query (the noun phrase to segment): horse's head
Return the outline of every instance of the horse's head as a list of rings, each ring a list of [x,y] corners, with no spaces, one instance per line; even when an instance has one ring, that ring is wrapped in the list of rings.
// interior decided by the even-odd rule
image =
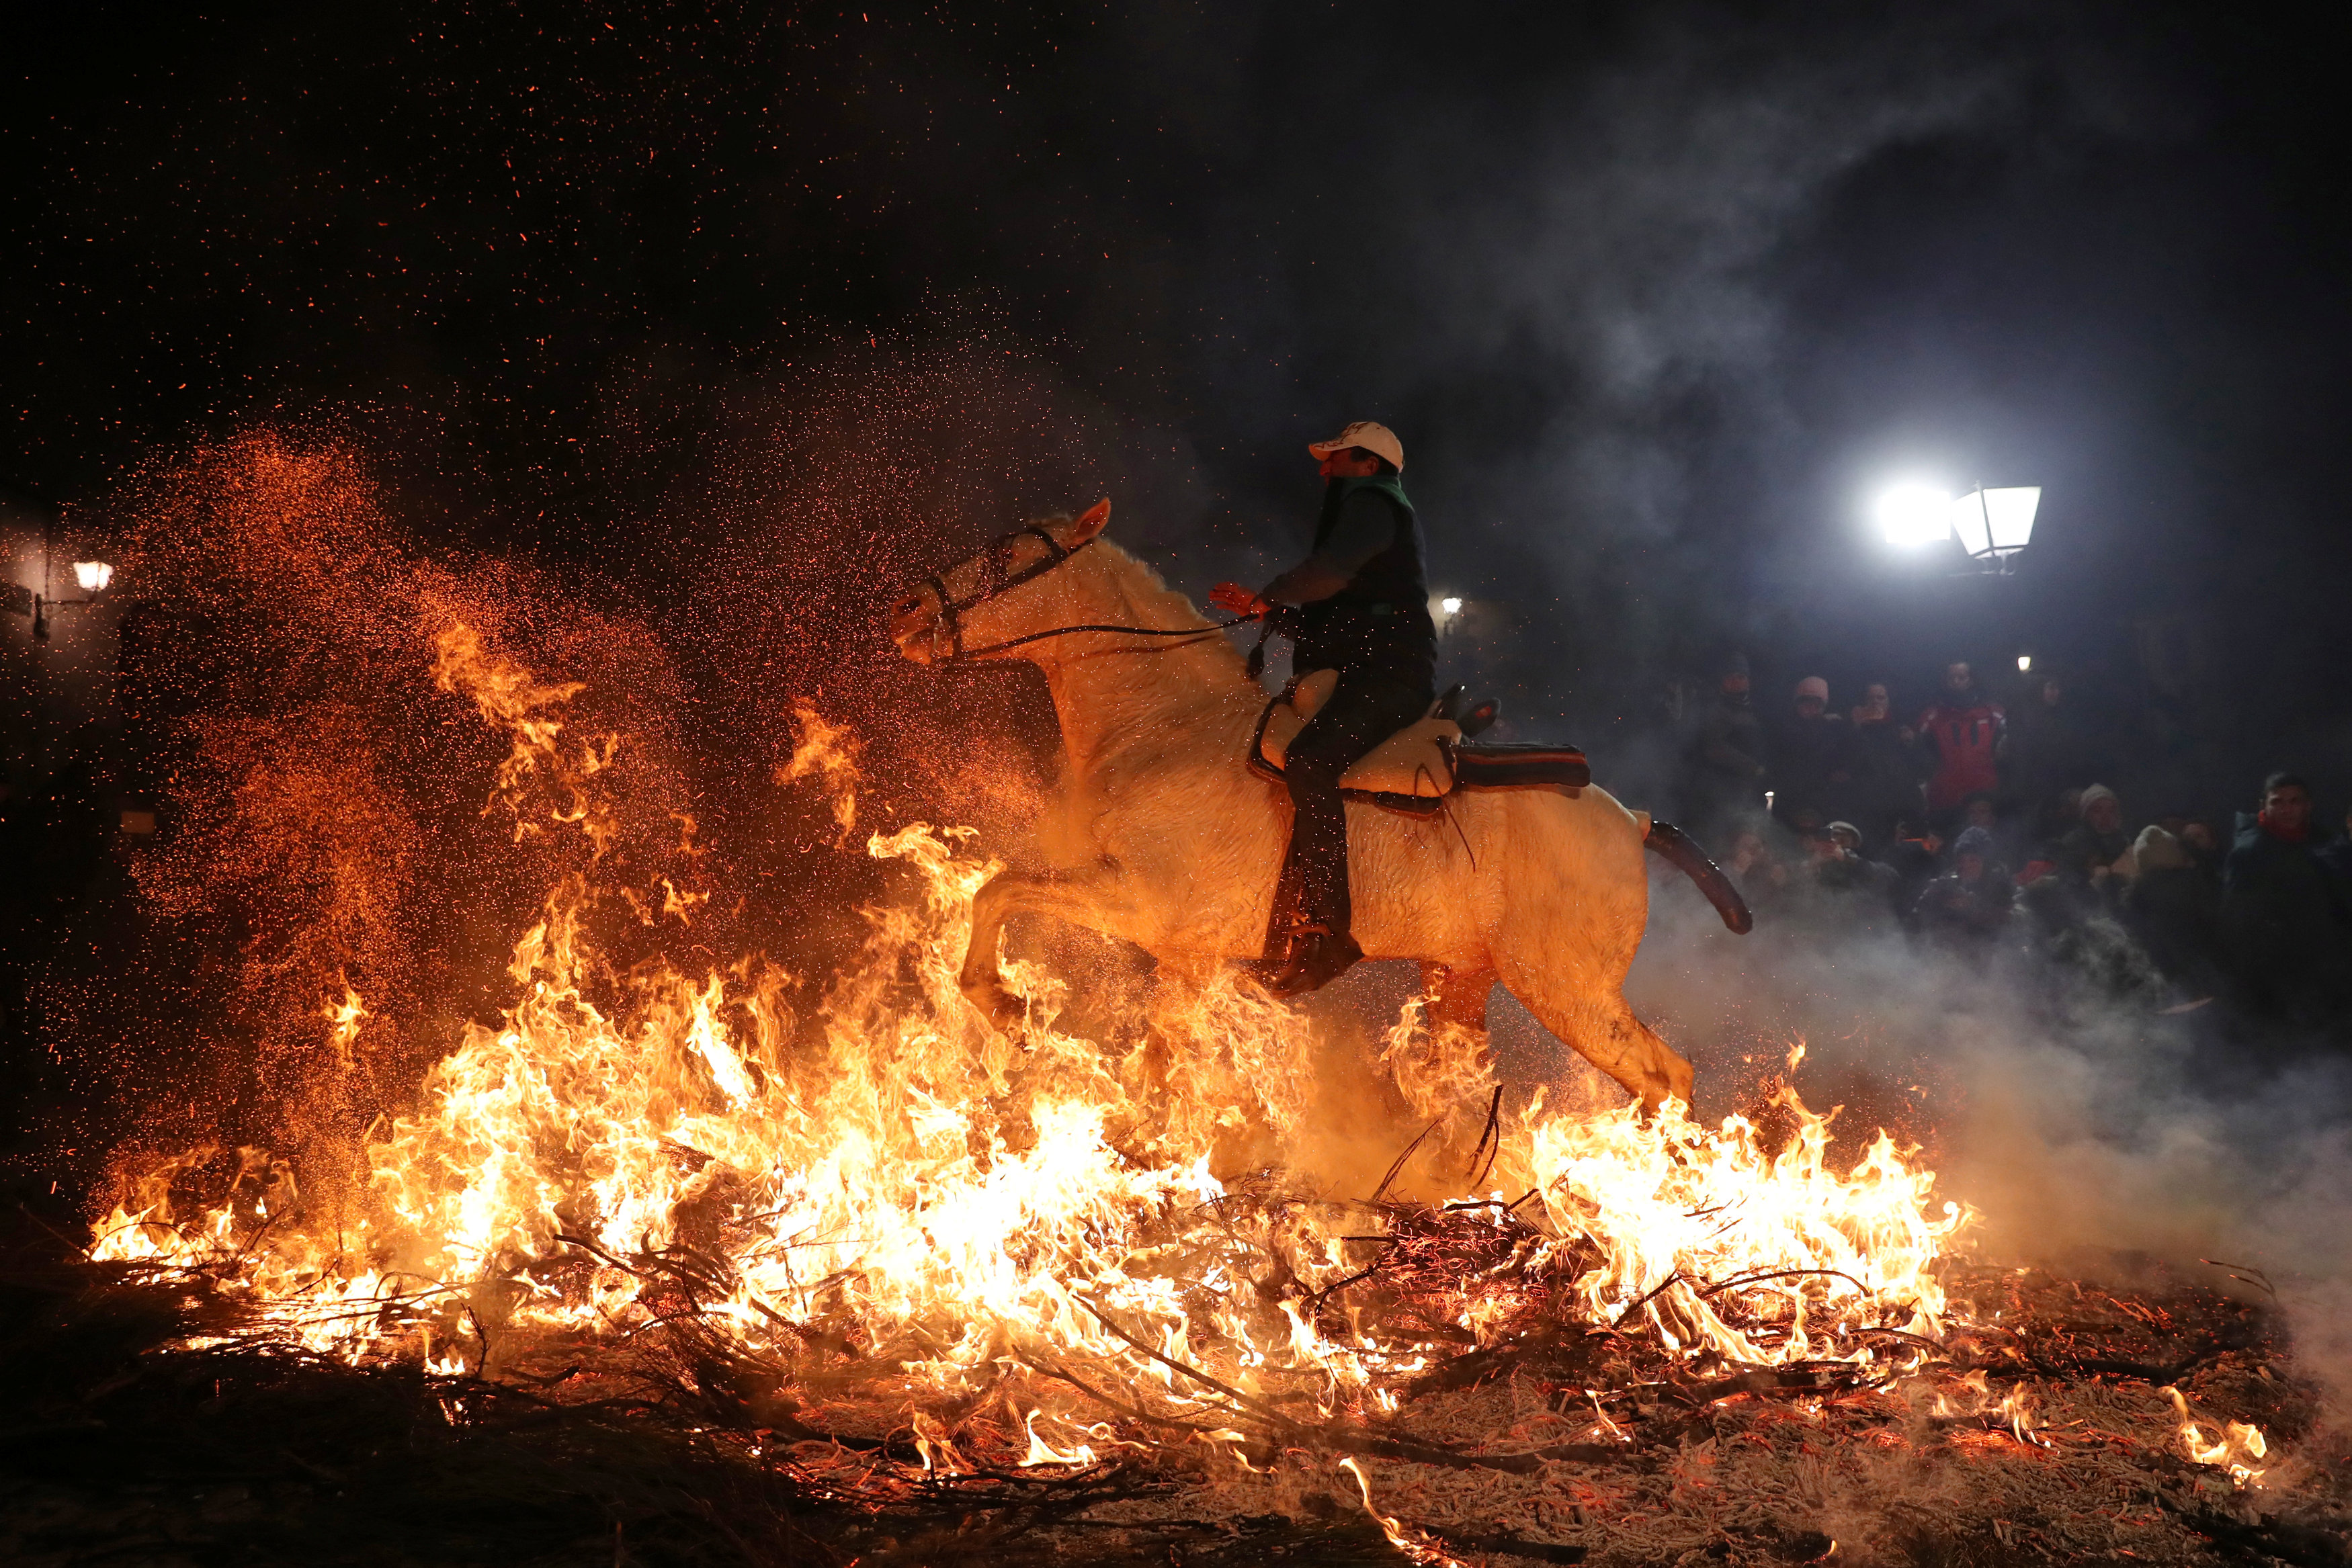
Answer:
[[[1111,504],[1105,498],[1076,518],[1046,517],[1001,537],[981,553],[945,571],[924,579],[892,608],[887,623],[889,635],[904,655],[919,664],[944,663],[1039,628],[1029,624],[1048,585],[1042,582],[1075,551],[1096,539],[1108,521]]]

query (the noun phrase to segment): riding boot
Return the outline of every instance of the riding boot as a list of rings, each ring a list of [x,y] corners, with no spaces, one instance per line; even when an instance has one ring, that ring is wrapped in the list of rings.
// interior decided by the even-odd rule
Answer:
[[[1335,854],[1328,844],[1294,838],[1293,853],[1300,858],[1300,918],[1292,929],[1286,963],[1269,983],[1269,988],[1279,997],[1298,996],[1320,988],[1362,958],[1364,954],[1350,934],[1351,904],[1343,825]]]

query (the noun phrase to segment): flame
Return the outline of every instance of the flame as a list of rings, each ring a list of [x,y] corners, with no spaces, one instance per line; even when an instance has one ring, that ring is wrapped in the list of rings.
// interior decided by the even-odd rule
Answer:
[[[2209,1437],[2206,1425],[2192,1417],[2186,1398],[2179,1388],[2168,1386],[2163,1390],[2172,1400],[2179,1418],[2179,1435],[2183,1453],[2193,1462],[2226,1470],[2234,1481],[2242,1486],[2260,1483],[2265,1472],[2253,1462],[2266,1458],[2268,1442],[2258,1426],[2232,1420],[2221,1424],[2218,1435]]]
[[[320,1014],[330,1023],[329,1042],[342,1065],[349,1067],[352,1062],[352,1048],[364,1019],[370,1016],[362,998],[346,978],[343,983],[345,995],[341,1003],[330,1002],[321,1007]]]
[[[1096,1456],[1092,1447],[1085,1444],[1075,1445],[1069,1451],[1057,1450],[1042,1438],[1034,1427],[1041,1411],[1032,1410],[1024,1421],[1029,1442],[1028,1453],[1018,1462],[1022,1468],[1047,1465],[1084,1466],[1094,1462]]]
[[[845,727],[827,722],[808,702],[795,702],[793,711],[798,738],[792,757],[775,769],[775,782],[782,786],[811,778],[818,779],[830,799],[833,813],[842,833],[835,847],[846,844],[856,824],[859,757],[863,749],[863,741]]]
[[[1806,1359],[1864,1361],[1884,1347],[1849,1339],[1855,1330],[1879,1329],[1931,1337],[1939,1333],[1945,1297],[1928,1268],[1972,1214],[1959,1204],[1931,1205],[1934,1173],[1915,1167],[1882,1130],[1851,1170],[1841,1176],[1828,1163],[1830,1117],[1811,1113],[1792,1089],[1782,1087],[1772,1102],[1794,1114],[1796,1133],[1778,1153],[1769,1153],[1753,1122],[1735,1113],[1711,1131],[1692,1121],[1678,1102],[1646,1124],[1633,1106],[1591,1115],[1543,1117],[1528,1129],[1525,1161],[1557,1233],[1588,1241],[1601,1260],[1574,1281],[1590,1315],[1614,1323],[1638,1313],[1669,1347],[1705,1348],[1751,1366]]]
[[[562,716],[577,685],[540,681],[460,624],[435,638],[435,678],[510,738],[490,799],[515,811],[519,836],[578,825],[595,849],[593,868],[566,873],[512,948],[510,1001],[496,1028],[469,1022],[424,1080],[413,1108],[369,1135],[360,1208],[331,1218],[303,1211],[289,1167],[244,1149],[226,1200],[189,1200],[224,1155],[197,1149],[138,1173],[96,1230],[94,1258],[205,1272],[250,1301],[262,1331],[320,1354],[416,1359],[436,1374],[495,1376],[491,1347],[536,1330],[621,1341],[663,1323],[689,1293],[704,1330],[792,1375],[853,1378],[902,1406],[927,1469],[1088,1464],[1118,1437],[1073,1416],[1097,1403],[1238,1445],[1252,1423],[1379,1419],[1444,1347],[1398,1333],[1336,1288],[1365,1278],[1365,1243],[1405,1240],[1401,1209],[1230,1186],[1218,1158],[1238,1130],[1296,1143],[1308,1113],[1310,1023],[1226,975],[1192,997],[1150,1008],[1146,1042],[1114,1050],[1056,1029],[1065,984],[1032,963],[1007,966],[1030,1017],[1017,1041],[988,1025],[958,988],[974,893],[999,870],[965,829],[919,823],[866,837],[866,853],[904,870],[904,895],[869,909],[866,946],[803,1019],[783,1004],[789,977],[754,960],[704,972],[641,965],[616,983],[588,935],[599,879],[619,875],[609,764],[620,740],[576,741]],[[1387,1058],[1417,1108],[1476,1127],[1494,1197],[1461,1225],[1492,1227],[1507,1259],[1443,1282],[1452,1317],[1483,1345],[1560,1302],[1618,1334],[1648,1334],[1665,1353],[1761,1367],[1805,1360],[1912,1364],[1946,1307],[1931,1267],[1970,1215],[1931,1197],[1935,1176],[1882,1131],[1847,1166],[1831,1159],[1831,1121],[1780,1090],[1790,1136],[1777,1143],[1738,1114],[1707,1127],[1675,1103],[1655,1116],[1503,1106],[1485,1061],[1460,1038],[1425,1039],[1417,998],[1391,1030]],[[787,778],[818,782],[845,834],[856,821],[856,739],[805,706]],[[950,1416],[1012,1378],[1025,1387],[1025,1458]],[[350,986],[323,1013],[340,1050],[369,1014]],[[1452,1560],[1374,1511],[1400,1549],[1425,1563]],[[668,886],[681,921],[709,892]],[[1039,1424],[1097,1439],[1049,1441]]]
[[[1391,1545],[1410,1561],[1432,1568],[1467,1568],[1464,1563],[1393,1517],[1381,1513],[1374,1504],[1370,1481],[1359,1461],[1351,1456],[1339,1460],[1339,1467],[1349,1471],[1357,1482],[1366,1513],[1375,1521]]]

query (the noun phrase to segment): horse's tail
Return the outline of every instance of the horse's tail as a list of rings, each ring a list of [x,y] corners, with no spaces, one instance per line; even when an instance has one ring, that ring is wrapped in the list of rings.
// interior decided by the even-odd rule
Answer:
[[[1646,829],[1643,845],[1688,875],[1718,912],[1727,928],[1736,934],[1747,935],[1753,927],[1753,917],[1736,886],[1694,839],[1671,823],[1651,819]]]

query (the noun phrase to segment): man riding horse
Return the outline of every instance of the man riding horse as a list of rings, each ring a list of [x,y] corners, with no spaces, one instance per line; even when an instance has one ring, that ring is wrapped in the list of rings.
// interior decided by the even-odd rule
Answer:
[[[1433,705],[1436,635],[1428,609],[1421,530],[1400,479],[1404,458],[1399,439],[1381,423],[1358,421],[1328,441],[1309,444],[1327,484],[1309,557],[1255,592],[1232,581],[1213,589],[1211,601],[1230,613],[1263,618],[1294,641],[1294,674],[1328,669],[1339,672],[1338,688],[1286,748],[1283,771],[1294,812],[1283,885],[1299,889],[1295,917],[1282,936],[1286,960],[1270,984],[1278,995],[1297,995],[1324,986],[1364,956],[1353,935],[1342,775],[1388,737],[1423,716]]]

